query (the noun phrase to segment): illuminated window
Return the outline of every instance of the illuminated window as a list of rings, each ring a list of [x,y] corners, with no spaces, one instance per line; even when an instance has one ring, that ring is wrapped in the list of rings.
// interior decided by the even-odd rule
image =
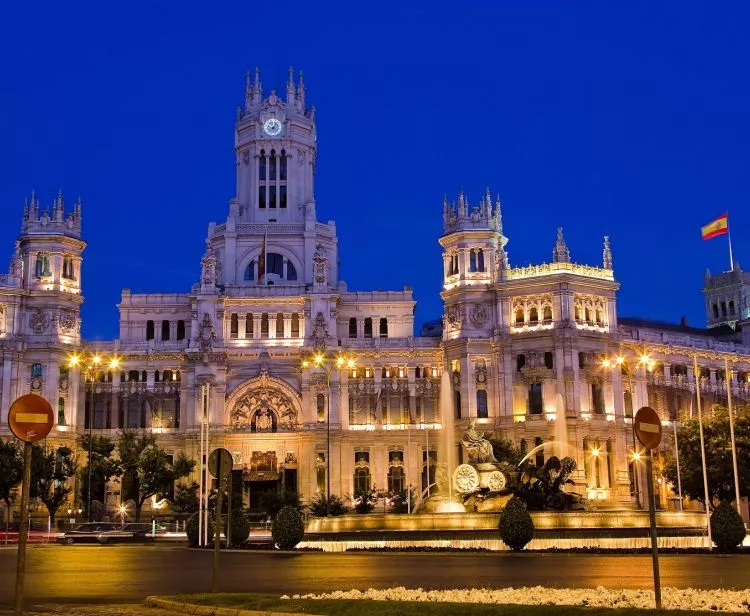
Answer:
[[[262,313],[261,318],[261,338],[269,338],[269,332],[268,313]]]
[[[372,320],[370,317],[366,317],[364,321],[364,337],[367,338],[372,338]]]
[[[57,425],[62,426],[66,425],[65,422],[65,399],[61,397],[58,398],[57,419]]]
[[[478,249],[477,252],[477,270],[480,272],[484,272],[485,270],[484,258],[484,254],[482,249]]]
[[[34,363],[31,367],[31,377],[42,377],[42,364],[40,363]]]
[[[488,413],[487,392],[484,390],[477,390],[476,394],[477,410],[477,418],[488,418]]]

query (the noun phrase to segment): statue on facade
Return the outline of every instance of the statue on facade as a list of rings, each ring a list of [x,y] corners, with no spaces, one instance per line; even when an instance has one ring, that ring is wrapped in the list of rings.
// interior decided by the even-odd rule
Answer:
[[[216,285],[218,278],[218,262],[214,253],[208,248],[201,260],[201,286],[205,289],[210,289]]]

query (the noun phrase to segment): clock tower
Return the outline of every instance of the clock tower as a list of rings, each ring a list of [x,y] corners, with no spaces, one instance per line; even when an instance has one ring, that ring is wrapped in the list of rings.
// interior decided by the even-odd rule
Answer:
[[[290,68],[285,101],[273,90],[264,98],[258,69],[252,81],[248,72],[246,88],[245,107],[239,109],[235,133],[235,144],[237,175],[237,198],[233,204],[236,220],[243,222],[268,223],[279,222],[301,222],[308,218],[315,219],[313,181],[316,151],[315,110],[306,106],[303,76],[301,72],[297,84]]]

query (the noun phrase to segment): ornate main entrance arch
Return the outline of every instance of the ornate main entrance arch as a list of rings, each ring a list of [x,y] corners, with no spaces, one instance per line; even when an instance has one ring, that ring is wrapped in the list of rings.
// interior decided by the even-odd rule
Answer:
[[[269,433],[280,431],[292,431],[297,429],[302,409],[300,396],[289,384],[282,380],[262,373],[261,375],[244,382],[231,393],[226,404],[229,414],[229,425],[231,430]]]

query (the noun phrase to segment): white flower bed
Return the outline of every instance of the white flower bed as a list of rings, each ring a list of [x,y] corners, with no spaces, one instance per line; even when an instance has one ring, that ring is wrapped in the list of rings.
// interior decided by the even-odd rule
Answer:
[[[403,601],[446,602],[496,604],[545,605],[566,605],[607,608],[638,608],[653,609],[655,605],[653,590],[617,590],[600,587],[593,589],[549,588],[538,586],[534,587],[492,589],[468,589],[440,590],[408,589],[401,587],[380,590],[376,589],[342,591],[320,594],[293,595],[293,599],[341,599]],[[718,589],[705,590],[693,589],[662,588],[663,609],[717,611],[750,613],[750,590],[735,591]],[[281,599],[289,599],[289,595],[283,595]]]

